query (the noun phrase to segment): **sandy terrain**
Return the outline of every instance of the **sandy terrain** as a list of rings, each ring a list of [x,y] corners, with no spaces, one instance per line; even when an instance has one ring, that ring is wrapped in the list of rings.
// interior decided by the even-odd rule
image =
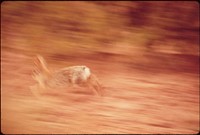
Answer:
[[[1,132],[5,134],[91,134],[95,133],[108,134],[132,133],[141,134],[149,133],[154,134],[195,134],[199,132],[199,29],[199,3],[187,1],[144,2],[134,1],[93,2],[89,1],[73,2],[66,1],[62,2],[26,1],[4,1],[1,6],[1,117]],[[103,96],[96,96],[90,88],[78,87],[60,89],[58,88],[46,90],[43,95],[37,96],[34,95],[36,91],[31,91],[29,87],[36,83],[31,76],[34,68],[33,58],[38,54],[42,55],[46,60],[50,69],[53,71],[67,66],[82,65],[88,66],[94,74],[98,77],[104,88],[104,92]]]
[[[53,92],[43,95],[39,98],[35,97],[28,87],[33,85],[34,81],[31,77],[31,71],[33,67],[32,57],[18,53],[2,51],[1,68],[2,72],[1,77],[1,129],[4,134],[14,134],[34,134],[38,133],[42,134],[59,133],[100,133],[104,134],[109,133],[163,133],[167,134],[174,133],[197,133],[199,130],[199,102],[198,75],[196,74],[179,72],[175,73],[165,72],[158,72],[158,73],[141,70],[128,70],[119,64],[111,64],[111,66],[107,66],[106,63],[101,63],[101,66],[96,66],[91,61],[87,63],[98,76],[105,88],[103,97],[96,96],[91,91],[86,88],[79,88],[60,90],[58,89]],[[68,65],[67,63],[57,64],[50,62],[49,64],[55,69]]]

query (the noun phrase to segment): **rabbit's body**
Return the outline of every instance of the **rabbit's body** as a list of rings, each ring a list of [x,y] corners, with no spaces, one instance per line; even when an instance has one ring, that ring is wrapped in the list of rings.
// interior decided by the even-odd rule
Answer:
[[[72,66],[70,67],[64,68],[57,71],[52,74],[45,82],[46,85],[50,87],[63,87],[75,85],[81,85],[86,83],[91,74],[91,73],[88,67],[84,66]]]
[[[44,59],[42,56],[37,56],[35,63],[36,66],[35,71],[33,74],[33,78],[39,83],[34,86],[34,89],[44,89],[51,88],[55,89],[64,88],[70,87],[76,85],[81,86],[94,87],[92,88],[96,90],[94,92],[101,95],[102,94],[100,90],[101,88],[101,87],[96,76],[91,73],[90,69],[86,66],[72,66],[60,69],[54,72],[50,72]]]

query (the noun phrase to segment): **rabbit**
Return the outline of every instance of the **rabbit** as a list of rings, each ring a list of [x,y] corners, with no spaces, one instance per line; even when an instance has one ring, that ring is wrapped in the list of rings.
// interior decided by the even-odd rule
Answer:
[[[42,56],[38,55],[36,56],[36,60],[34,61],[35,65],[35,69],[34,69],[32,77],[37,83],[36,85],[32,86],[31,87],[31,91],[34,93],[36,93],[36,89],[41,90],[42,88],[42,90],[50,88],[64,88],[73,87],[76,85],[77,85],[81,87],[87,87],[93,90],[93,92],[97,95],[103,96],[102,95],[102,87],[97,78],[96,75],[94,75],[88,67],[84,65],[78,66],[71,66],[63,68],[53,72],[49,70],[49,69],[45,60]]]

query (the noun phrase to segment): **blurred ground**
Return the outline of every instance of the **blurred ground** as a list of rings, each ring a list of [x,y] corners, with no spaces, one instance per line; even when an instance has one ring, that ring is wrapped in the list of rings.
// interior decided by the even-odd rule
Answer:
[[[104,134],[109,133],[162,133],[166,134],[175,133],[187,134],[199,132],[199,20],[198,3],[194,2],[83,2],[27,2],[2,2],[1,41],[1,132],[5,134],[34,134],[38,133],[42,134],[93,133],[100,133]],[[86,88],[78,88],[61,90],[57,89],[38,99],[31,92],[29,87],[35,83],[31,77],[33,66],[33,59],[37,53],[44,56],[48,63],[49,67],[53,70],[72,65],[87,65],[98,77],[105,88],[105,93],[103,97],[95,96],[91,91]]]

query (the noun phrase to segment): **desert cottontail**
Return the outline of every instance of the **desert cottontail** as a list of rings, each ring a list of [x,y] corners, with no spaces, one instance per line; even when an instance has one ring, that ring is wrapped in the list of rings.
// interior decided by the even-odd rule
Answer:
[[[33,72],[33,79],[36,80],[37,84],[33,86],[31,86],[31,90],[34,91],[37,89],[43,89],[52,88],[54,89],[65,88],[76,85],[83,87],[87,87],[91,89],[98,95],[102,95],[102,88],[97,78],[94,74],[91,73],[90,69],[86,66],[72,66],[63,68],[58,70],[54,72],[51,72],[48,68],[47,64],[43,57],[39,55],[38,54],[34,62],[35,64],[35,68]]]

